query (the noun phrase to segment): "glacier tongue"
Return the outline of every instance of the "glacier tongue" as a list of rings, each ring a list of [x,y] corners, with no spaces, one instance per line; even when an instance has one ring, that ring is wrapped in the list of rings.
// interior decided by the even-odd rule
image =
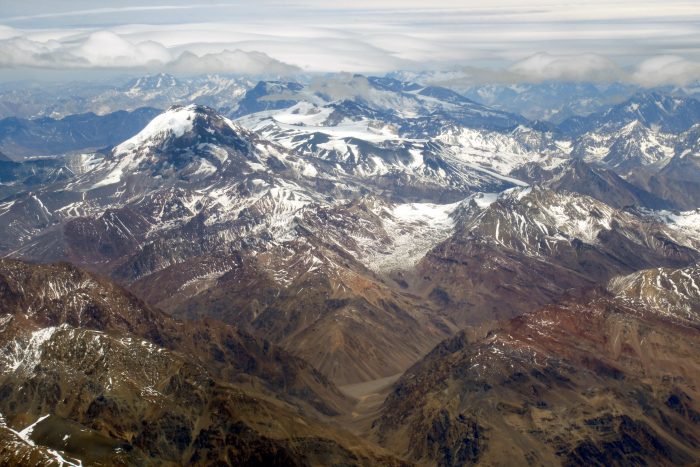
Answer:
[[[386,273],[396,270],[409,269],[422,259],[429,250],[448,237],[454,231],[455,223],[452,214],[461,202],[449,204],[415,203],[398,204],[382,207],[377,213],[383,220],[382,228],[385,232],[389,240],[389,244],[383,244],[372,238],[368,238],[357,235],[352,236],[362,250],[360,260],[368,267],[378,273]]]

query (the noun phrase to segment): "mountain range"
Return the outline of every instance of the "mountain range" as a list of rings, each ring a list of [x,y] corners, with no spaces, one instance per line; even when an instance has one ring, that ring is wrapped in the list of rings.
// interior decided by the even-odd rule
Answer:
[[[16,128],[0,138],[0,280],[0,459],[5,463],[259,465],[568,465],[691,464],[700,456],[698,344],[700,233],[700,103],[690,96],[656,90],[632,93],[591,113],[544,122],[484,104],[449,89],[386,77],[336,75],[302,82],[264,81],[255,84],[213,77],[183,80],[159,74],[85,99],[91,104],[127,109],[126,96],[155,108],[54,118],[13,119]]]

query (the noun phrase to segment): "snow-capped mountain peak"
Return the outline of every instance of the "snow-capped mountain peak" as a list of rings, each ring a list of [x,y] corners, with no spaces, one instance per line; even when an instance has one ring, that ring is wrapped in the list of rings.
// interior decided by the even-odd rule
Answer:
[[[258,138],[250,132],[208,107],[197,105],[174,106],[155,118],[138,134],[121,144],[116,146],[101,168],[95,171],[105,173],[104,177],[92,185],[92,189],[114,184],[138,173],[144,173],[151,179],[178,177],[185,180],[206,177],[222,170],[230,165],[232,159],[259,163],[253,144]]]
[[[193,129],[195,119],[202,108],[195,105],[184,106],[174,106],[169,109],[155,118],[140,132],[136,135],[115,148],[115,153],[119,153],[132,150],[145,144],[151,144],[159,138],[171,137],[181,137],[187,132]]]

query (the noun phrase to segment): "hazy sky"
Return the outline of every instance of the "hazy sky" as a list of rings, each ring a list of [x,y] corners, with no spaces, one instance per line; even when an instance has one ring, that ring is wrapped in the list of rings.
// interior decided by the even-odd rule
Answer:
[[[182,73],[221,72],[284,74],[335,71],[378,73],[399,69],[412,70],[464,69],[481,80],[496,77],[509,80],[574,79],[621,79],[650,84],[669,82],[683,83],[700,78],[700,6],[697,1],[658,0],[520,1],[392,0],[202,1],[164,0],[160,1],[0,0],[0,74],[36,76],[55,70],[169,71]]]

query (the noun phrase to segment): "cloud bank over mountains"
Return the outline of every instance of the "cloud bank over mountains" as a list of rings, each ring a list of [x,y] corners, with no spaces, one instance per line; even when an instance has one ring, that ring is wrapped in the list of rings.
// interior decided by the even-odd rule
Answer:
[[[700,79],[700,10],[694,2],[649,0],[586,1],[537,0],[526,5],[514,0],[497,0],[487,3],[470,0],[401,1],[387,0],[274,2],[269,0],[255,2],[225,1],[196,4],[179,0],[147,2],[135,0],[101,2],[99,8],[84,0],[57,2],[30,0],[10,4],[0,15],[0,69],[30,70],[161,70],[176,73],[202,73],[211,72],[282,76],[298,73],[339,72],[381,73],[396,70],[450,70],[464,80],[512,82],[553,80],[628,81],[644,85],[673,84],[684,85]]]
[[[204,73],[211,72],[244,74],[251,75],[272,74],[277,76],[290,75],[301,71],[298,67],[280,62],[261,52],[246,52],[239,50],[224,50],[220,52],[197,55],[191,52],[168,48],[156,41],[132,42],[110,31],[96,31],[84,37],[60,41],[52,40],[41,42],[18,36],[0,41],[0,68],[14,68],[18,67],[56,69],[110,68],[119,69],[160,69],[172,72],[189,73]]]

